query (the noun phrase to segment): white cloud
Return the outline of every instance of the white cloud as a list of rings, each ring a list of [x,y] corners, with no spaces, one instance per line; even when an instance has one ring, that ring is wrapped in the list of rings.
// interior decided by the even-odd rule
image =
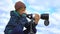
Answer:
[[[6,11],[14,10],[13,9],[12,5],[13,6],[12,0],[8,0],[4,1],[0,1],[5,4],[0,4],[1,5],[3,6],[0,6],[1,8],[0,9]]]
[[[60,26],[59,22],[60,24],[60,18],[59,13],[55,12],[57,13],[53,13],[50,19],[50,22],[58,26],[59,24]]]
[[[3,33],[5,26],[0,26],[0,33],[2,31]]]
[[[47,11],[49,14],[50,8],[51,8],[55,7],[53,8],[59,8],[60,7],[60,3],[59,5],[60,1],[58,0],[27,0],[25,1],[29,3],[29,7],[35,9],[37,11],[44,10],[42,11]]]
[[[15,2],[21,1],[22,2],[24,1],[22,0],[15,0]]]
[[[2,2],[0,2],[0,5],[5,4]]]
[[[29,7],[34,9],[38,11],[41,10],[45,10],[45,7],[44,6],[34,5],[30,5]]]
[[[39,27],[37,28],[38,31],[36,32],[39,33],[39,31],[42,32],[43,34],[45,33],[45,34],[50,34],[50,32],[55,34],[60,34],[60,30],[57,28],[54,27],[53,28],[48,28],[48,27]],[[44,33],[43,32],[44,32]]]
[[[0,34],[4,34],[4,32],[0,32]]]
[[[48,30],[56,34],[60,34],[60,30],[56,28],[51,28]]]
[[[59,21],[60,21],[60,15],[59,17],[60,14],[58,13],[54,13],[52,14],[55,19]]]

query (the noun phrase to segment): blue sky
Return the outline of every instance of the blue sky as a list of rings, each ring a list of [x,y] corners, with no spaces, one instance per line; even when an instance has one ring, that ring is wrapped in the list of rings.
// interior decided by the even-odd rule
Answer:
[[[60,15],[59,17],[60,13],[60,0],[0,0],[0,34],[4,34],[4,32],[3,32],[5,28],[5,27],[7,24],[10,18],[10,11],[12,10],[16,10],[14,9],[14,5],[17,1],[21,1],[24,2],[27,7],[26,10],[26,12],[30,14],[31,13],[36,14],[34,13],[40,14],[45,13],[49,13],[49,19],[50,23],[49,26],[46,27],[44,24],[44,20],[40,19],[38,24],[36,28],[37,28],[37,33],[35,34],[60,34]]]

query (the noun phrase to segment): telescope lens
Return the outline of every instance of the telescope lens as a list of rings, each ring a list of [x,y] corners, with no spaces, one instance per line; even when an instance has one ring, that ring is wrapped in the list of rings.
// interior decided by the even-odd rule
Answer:
[[[45,20],[44,23],[45,26],[48,26],[49,25],[49,21],[47,20]]]

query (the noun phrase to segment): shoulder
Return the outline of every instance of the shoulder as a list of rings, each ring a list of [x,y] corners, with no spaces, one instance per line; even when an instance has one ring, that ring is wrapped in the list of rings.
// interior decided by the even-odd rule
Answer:
[[[14,16],[15,15],[14,11],[10,11],[10,16]]]
[[[10,11],[10,16],[12,17],[13,16],[18,17],[18,16],[15,12],[15,10],[11,10],[13,11]]]

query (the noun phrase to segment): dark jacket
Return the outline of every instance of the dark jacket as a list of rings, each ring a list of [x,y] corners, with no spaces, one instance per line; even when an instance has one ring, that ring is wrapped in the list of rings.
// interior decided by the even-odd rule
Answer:
[[[16,27],[18,27],[23,30],[23,27],[26,27],[28,32],[30,29],[30,25],[28,24],[30,24],[26,18],[27,17],[25,17],[22,15],[18,15],[15,11],[11,11],[10,13],[10,17],[11,16],[9,21],[5,28],[4,32],[6,33],[4,34],[6,34],[11,30],[12,30]],[[32,27],[34,28],[32,28],[36,34],[36,27],[35,29],[36,24],[34,22]]]

